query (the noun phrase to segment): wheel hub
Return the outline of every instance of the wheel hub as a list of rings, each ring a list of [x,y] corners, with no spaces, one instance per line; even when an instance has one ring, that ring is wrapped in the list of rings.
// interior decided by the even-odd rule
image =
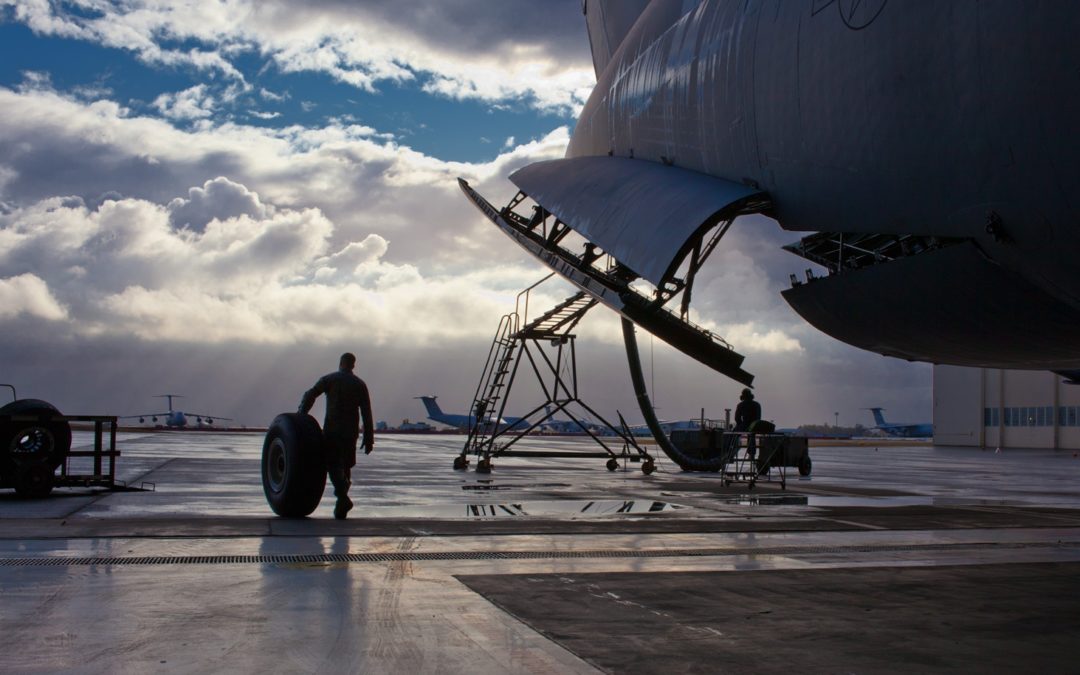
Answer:
[[[9,447],[9,451],[16,462],[34,461],[47,456],[52,452],[55,445],[54,437],[50,430],[39,426],[23,428],[13,437]]]
[[[267,464],[268,478],[271,489],[276,493],[281,492],[284,487],[287,470],[286,453],[285,444],[282,439],[278,438],[272,441],[269,450],[269,455]]]

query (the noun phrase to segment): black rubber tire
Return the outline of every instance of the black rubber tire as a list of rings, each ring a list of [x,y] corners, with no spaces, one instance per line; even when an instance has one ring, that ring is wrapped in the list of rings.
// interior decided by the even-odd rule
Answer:
[[[798,469],[800,476],[808,476],[811,474],[812,464],[809,454],[804,454],[800,459],[798,463]]]
[[[651,475],[655,470],[655,463],[652,459],[648,459],[643,462],[641,467],[642,471],[645,475]]]
[[[51,473],[64,462],[71,448],[71,430],[69,422],[60,420],[54,421],[15,421],[0,423],[0,478],[4,485],[15,486],[20,482],[20,474],[25,468],[40,466],[45,468],[34,470],[39,474],[45,471]],[[0,407],[0,414],[43,416],[51,417],[61,415],[56,407],[45,401],[37,399],[20,399]]]
[[[15,491],[17,495],[26,498],[44,498],[50,494],[54,485],[54,475],[55,469],[50,469],[44,464],[38,463],[22,467],[17,470],[15,481]]]
[[[465,470],[468,466],[468,462],[467,458],[459,454],[454,460],[453,466],[454,470]]]
[[[276,417],[268,428],[264,442],[262,457],[262,479],[265,497],[272,510],[279,516],[290,518],[304,518],[316,509],[324,493],[327,478],[323,447],[323,435],[318,423],[311,415],[295,413],[284,413]]]
[[[490,474],[493,468],[492,464],[490,459],[482,459],[478,461],[475,471],[476,473],[485,474]]]
[[[610,458],[606,463],[606,468],[610,471],[614,472],[619,468],[619,464],[618,460],[614,458]]]

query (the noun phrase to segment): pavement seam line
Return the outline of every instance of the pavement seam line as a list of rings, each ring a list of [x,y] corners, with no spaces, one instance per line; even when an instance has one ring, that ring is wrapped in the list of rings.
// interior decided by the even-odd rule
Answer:
[[[883,553],[909,551],[1060,549],[1080,547],[1080,541],[1002,543],[986,542],[934,544],[821,546],[778,546],[747,549],[719,548],[634,550],[626,549],[568,551],[444,551],[440,552],[404,551],[355,553],[279,554],[172,556],[120,556],[0,558],[0,567],[107,566],[149,565],[286,564],[322,563],[407,562],[473,560],[513,560],[655,558],[860,553]]]

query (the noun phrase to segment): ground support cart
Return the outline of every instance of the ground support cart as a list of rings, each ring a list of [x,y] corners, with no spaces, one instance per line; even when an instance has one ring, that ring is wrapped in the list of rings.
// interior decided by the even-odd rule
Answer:
[[[723,431],[720,435],[720,473],[726,486],[736,483],[745,483],[751,491],[759,480],[772,481],[778,478],[782,490],[786,488],[787,468],[798,468],[800,475],[809,475],[811,467],[806,437],[772,433],[767,434],[743,432]]]
[[[722,421],[702,419],[700,428],[672,431],[669,438],[682,455],[693,461],[699,468],[694,470],[721,473],[727,486],[733,483],[747,483],[751,490],[757,481],[780,479],[782,489],[786,487],[786,468],[797,468],[801,476],[809,476],[811,469],[811,461],[808,452],[807,438],[769,432],[737,432],[728,430]]]

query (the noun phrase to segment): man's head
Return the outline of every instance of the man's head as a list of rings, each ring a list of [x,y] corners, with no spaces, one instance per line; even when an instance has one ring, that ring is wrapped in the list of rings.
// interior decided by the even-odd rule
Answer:
[[[356,362],[356,358],[354,354],[346,352],[340,358],[339,367],[344,370],[352,371],[354,369]]]
[[[748,388],[744,388],[741,393],[740,400],[752,400],[754,397],[752,392]]]

